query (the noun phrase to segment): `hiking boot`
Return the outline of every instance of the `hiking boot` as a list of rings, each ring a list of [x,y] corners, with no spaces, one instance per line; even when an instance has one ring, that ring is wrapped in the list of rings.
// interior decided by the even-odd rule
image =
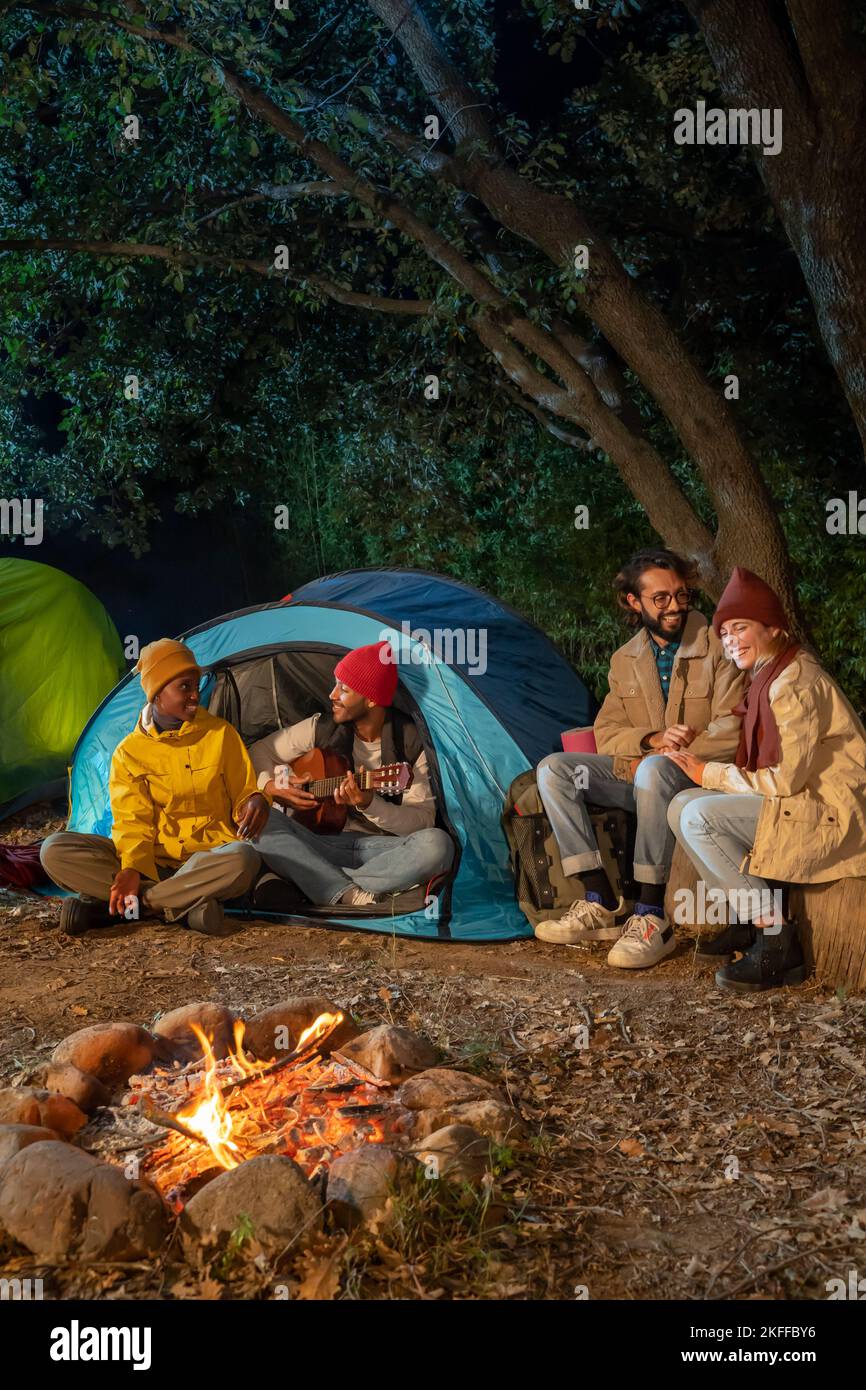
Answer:
[[[625,924],[622,934],[607,956],[607,963],[620,968],[639,969],[651,967],[675,950],[676,942],[672,927],[666,923],[664,917],[656,913],[633,913]]]
[[[750,923],[732,923],[715,937],[698,940],[695,953],[697,959],[717,963],[731,960],[735,952],[746,952],[755,941],[755,930]]]
[[[789,922],[783,924],[777,933],[771,933],[764,929],[755,928],[755,941],[740,959],[716,972],[715,981],[719,987],[740,993],[747,993],[802,984],[806,979],[807,971],[795,923]]]
[[[123,923],[124,917],[110,914],[107,901],[74,897],[69,897],[62,901],[60,917],[60,932],[73,937],[81,936],[90,930]]]
[[[224,937],[234,934],[237,930],[236,925],[226,918],[221,903],[215,899],[211,899],[186,913],[185,925],[190,929],[213,937]]]
[[[598,900],[576,899],[561,918],[539,922],[534,929],[537,939],[556,944],[569,944],[605,940],[616,940],[620,935],[622,928],[616,922],[616,915],[623,907],[624,901],[621,897],[614,909],[608,909]]]

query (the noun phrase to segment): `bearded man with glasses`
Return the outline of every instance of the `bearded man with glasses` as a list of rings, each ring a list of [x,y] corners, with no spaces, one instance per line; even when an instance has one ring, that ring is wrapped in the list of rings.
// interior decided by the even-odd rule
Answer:
[[[564,873],[574,879],[575,900],[561,919],[538,923],[535,935],[546,941],[569,944],[614,940],[607,959],[611,965],[632,969],[652,966],[676,949],[672,927],[665,919],[664,900],[675,840],[666,820],[672,798],[693,783],[664,753],[685,750],[704,760],[732,762],[739,743],[741,717],[731,712],[743,697],[743,675],[725,658],[720,641],[701,613],[691,608],[694,566],[668,549],[640,551],[623,566],[613,583],[618,603],[636,634],[612,655],[608,693],[593,726],[598,753],[555,753],[542,760],[537,769],[538,790],[559,847]],[[637,817],[634,870],[637,892],[633,913],[627,918],[604,869],[587,806],[623,808]]]

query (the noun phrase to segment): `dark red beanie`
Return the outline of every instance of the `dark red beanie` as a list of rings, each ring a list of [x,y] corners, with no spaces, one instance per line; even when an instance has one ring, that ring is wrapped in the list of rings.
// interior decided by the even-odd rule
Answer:
[[[712,624],[718,636],[723,622],[734,618],[759,621],[767,626],[790,630],[790,622],[775,591],[757,575],[745,568],[737,566],[733,570],[713,616]]]
[[[379,706],[391,706],[398,683],[397,669],[390,644],[385,640],[352,650],[336,664],[334,675],[336,679]]]

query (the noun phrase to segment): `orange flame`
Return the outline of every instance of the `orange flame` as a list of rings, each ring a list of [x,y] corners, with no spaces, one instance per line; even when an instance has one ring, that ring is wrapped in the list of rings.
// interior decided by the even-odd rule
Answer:
[[[229,1056],[234,1066],[241,1074],[246,1076],[255,1075],[261,1068],[262,1064],[258,1067],[247,1058],[243,1048],[243,1040],[245,1032],[245,1025],[242,1019],[236,1019],[233,1026],[234,1042],[234,1049],[229,1045]]]
[[[175,1117],[207,1144],[218,1164],[227,1170],[237,1167],[244,1157],[235,1139],[233,1117],[222,1091],[217,1072],[217,1064],[210,1041],[197,1024],[190,1024],[201,1046],[205,1064],[205,1073],[201,1092],[188,1107],[178,1112]],[[266,1063],[253,1064],[243,1051],[244,1023],[238,1019],[234,1025],[234,1048],[229,1047],[229,1057],[236,1071],[243,1077],[254,1076],[269,1067]],[[330,1033],[343,1021],[344,1015],[339,1011],[334,1014],[324,1012],[300,1035],[292,1053],[300,1053],[304,1047]]]
[[[191,1027],[202,1047],[206,1067],[202,1096],[189,1108],[178,1113],[177,1118],[207,1143],[218,1163],[226,1169],[236,1168],[241,1160],[235,1156],[239,1148],[232,1138],[232,1119],[217,1079],[217,1065],[209,1039],[194,1022]]]
[[[309,1041],[315,1041],[333,1031],[344,1019],[343,1013],[339,1011],[335,1014],[324,1013],[318,1016],[314,1023],[301,1033],[293,1051],[299,1054]]]

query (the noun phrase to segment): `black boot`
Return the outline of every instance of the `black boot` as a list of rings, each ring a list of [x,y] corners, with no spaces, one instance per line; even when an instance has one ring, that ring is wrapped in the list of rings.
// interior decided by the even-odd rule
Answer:
[[[753,945],[755,938],[755,928],[749,923],[732,923],[714,938],[703,939],[698,942],[695,953],[697,959],[712,962],[730,961],[735,951],[745,952]]]
[[[108,902],[76,897],[69,897],[64,899],[61,906],[60,923],[60,931],[71,936],[80,936],[92,929],[122,924],[124,920],[122,916],[112,916],[109,912]]]
[[[806,978],[807,972],[795,922],[785,922],[777,933],[759,928],[755,928],[755,942],[739,960],[716,972],[715,981],[719,987],[741,993],[756,992],[788,985],[800,985]]]

